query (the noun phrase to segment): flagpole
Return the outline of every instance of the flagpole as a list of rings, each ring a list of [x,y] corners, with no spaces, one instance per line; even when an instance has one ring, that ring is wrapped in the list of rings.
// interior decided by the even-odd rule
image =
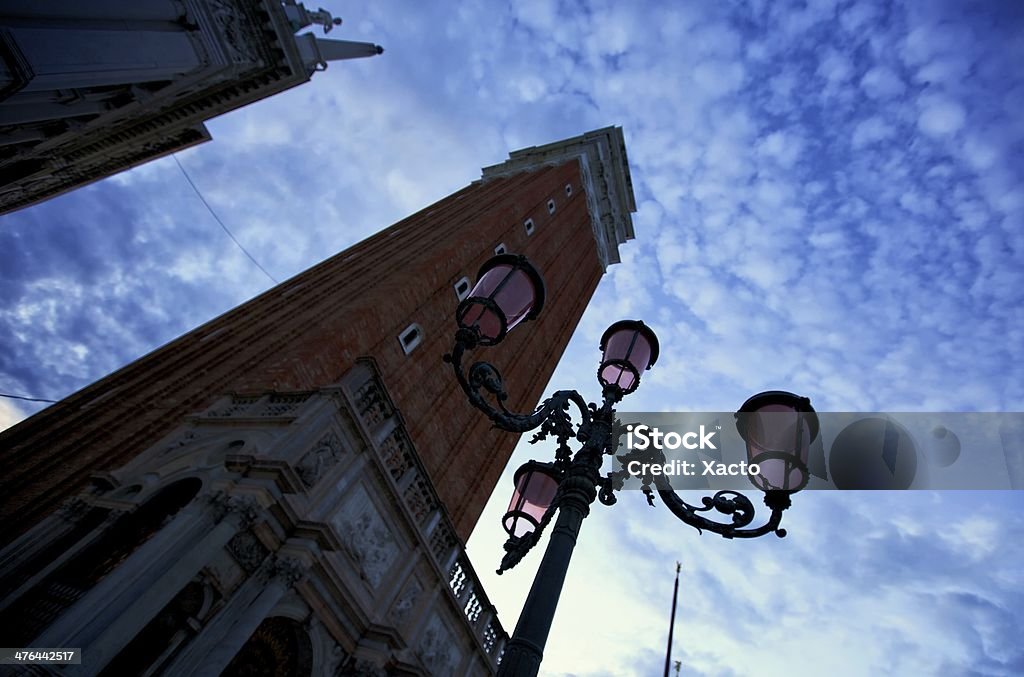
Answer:
[[[674,625],[677,603],[679,580],[679,576],[681,565],[677,560],[677,565],[670,621],[664,671],[664,677],[669,677],[669,673],[671,661],[671,655]]]

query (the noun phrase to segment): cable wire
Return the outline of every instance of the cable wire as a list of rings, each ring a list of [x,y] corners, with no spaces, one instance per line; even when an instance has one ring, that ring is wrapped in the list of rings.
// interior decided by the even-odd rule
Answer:
[[[36,398],[29,397],[4,393],[0,393],[0,397],[35,402],[52,403],[56,403],[57,401],[48,399]]]
[[[191,187],[210,213],[225,232],[244,254],[274,283],[278,284],[277,280],[253,257],[235,237],[215,212],[199,190],[175,154],[171,155]]]
[[[235,237],[215,212],[199,190],[175,154],[171,155],[185,178],[197,196],[224,231],[245,255],[274,283],[278,285],[278,282],[244,247]],[[0,393],[0,397],[5,398],[32,402],[51,403],[56,403],[59,401],[48,399],[23,396],[5,393]]]

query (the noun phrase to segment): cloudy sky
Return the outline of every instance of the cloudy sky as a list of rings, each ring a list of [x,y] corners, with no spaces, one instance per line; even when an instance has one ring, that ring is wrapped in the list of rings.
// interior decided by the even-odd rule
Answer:
[[[642,317],[660,333],[663,358],[626,405],[632,410],[733,410],[752,393],[779,387],[809,396],[820,411],[1019,411],[1024,409],[1024,265],[1024,4],[1014,2],[809,0],[805,2],[463,2],[440,9],[428,4],[323,2],[346,23],[331,36],[382,43],[388,51],[378,58],[333,64],[311,83],[208,123],[215,141],[178,156],[210,203],[269,273],[281,281],[477,178],[480,167],[502,161],[509,151],[616,123],[624,128],[637,198],[636,240],[622,247],[623,263],[610,269],[552,382],[595,397],[596,342],[610,318]],[[545,675],[651,675],[661,670],[675,560],[684,564],[674,651],[686,675],[1012,675],[1024,674],[1024,499],[1015,492],[802,493],[785,517],[790,536],[735,543],[694,531],[632,493],[611,508],[597,505],[585,524],[543,664]],[[225,237],[169,157],[0,220],[0,391],[56,400],[271,286],[272,282]],[[519,448],[470,543],[471,556],[510,633],[541,552],[500,578],[491,574],[501,556],[500,518],[516,465],[546,449]],[[0,424],[9,425],[43,406],[0,399]]]

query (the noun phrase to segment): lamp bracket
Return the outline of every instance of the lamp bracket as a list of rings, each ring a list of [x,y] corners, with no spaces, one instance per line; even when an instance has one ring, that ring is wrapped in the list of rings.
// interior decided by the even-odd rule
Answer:
[[[639,477],[642,490],[650,506],[654,506],[656,493],[667,507],[676,517],[701,533],[705,530],[717,533],[726,538],[753,538],[769,533],[782,537],[786,535],[785,529],[779,528],[783,511],[790,506],[790,491],[773,490],[765,492],[765,505],[772,511],[766,523],[756,528],[746,529],[754,520],[756,510],[750,499],[743,494],[730,490],[722,490],[701,499],[701,507],[691,505],[678,496],[666,475],[646,473]],[[602,478],[600,499],[606,506],[616,502],[611,490],[621,490],[627,478],[634,477],[624,469],[633,461],[639,462],[641,468],[666,464],[664,453],[652,447],[646,450],[633,449],[616,457],[622,469],[610,472],[608,476]],[[715,521],[699,514],[710,511],[731,518],[728,522]]]
[[[578,431],[574,428],[569,412],[570,404],[575,405],[580,417],[579,431],[587,431],[591,425],[592,411],[582,396],[575,391],[568,390],[558,391],[541,403],[534,412],[527,414],[512,412],[503,404],[508,397],[500,371],[490,363],[482,361],[472,363],[467,374],[463,364],[465,353],[481,344],[473,330],[459,328],[452,352],[444,356],[444,360],[452,365],[457,380],[473,406],[486,414],[496,427],[509,432],[520,433],[541,428],[531,441],[535,442],[551,437],[558,440],[561,448],[567,449],[565,444],[569,439],[578,438]],[[567,458],[562,465],[569,463]]]

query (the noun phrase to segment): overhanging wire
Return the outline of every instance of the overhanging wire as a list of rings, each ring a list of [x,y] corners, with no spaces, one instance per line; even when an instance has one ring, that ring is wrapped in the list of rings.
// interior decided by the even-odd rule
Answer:
[[[34,402],[52,403],[56,403],[57,401],[48,399],[36,398],[23,396],[4,393],[0,393],[0,397]]]
[[[210,205],[199,190],[175,154],[171,154],[174,160],[197,196],[224,231],[245,255],[249,258],[251,262],[261,270],[274,284],[278,284],[277,280],[255,259],[235,237],[223,222]]]
[[[171,155],[185,178],[197,196],[227,235],[250,260],[255,265],[274,283],[278,285],[278,282],[244,247],[235,237],[212,208],[202,194],[174,153]],[[57,403],[58,401],[49,399],[29,397],[5,393],[0,392],[0,398],[6,398],[31,402],[50,403]]]

